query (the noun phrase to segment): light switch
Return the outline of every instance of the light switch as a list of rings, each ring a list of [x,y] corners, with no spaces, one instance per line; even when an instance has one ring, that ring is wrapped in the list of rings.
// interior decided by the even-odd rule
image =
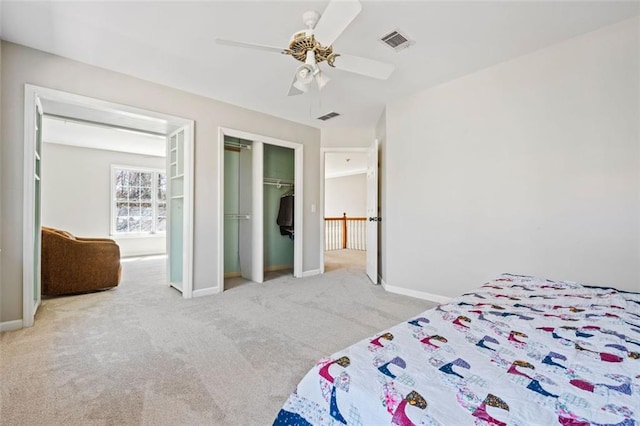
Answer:
[[[316,206],[315,204],[311,204],[311,212],[314,213],[316,212]]]

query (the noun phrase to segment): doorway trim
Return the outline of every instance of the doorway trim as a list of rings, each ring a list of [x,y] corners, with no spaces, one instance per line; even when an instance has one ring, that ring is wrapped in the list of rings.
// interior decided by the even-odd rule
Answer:
[[[189,151],[193,153],[194,141],[194,121],[192,120],[130,106],[30,84],[24,84],[24,124],[23,147],[24,151],[23,190],[23,275],[22,279],[23,291],[23,304],[22,323],[23,327],[31,327],[34,323],[35,308],[29,302],[33,300],[34,264],[34,246],[33,237],[36,232],[33,219],[35,215],[33,177],[34,140],[35,134],[33,130],[34,120],[33,113],[36,107],[36,99],[46,100],[82,106],[105,111],[114,111],[161,119],[178,126],[187,128],[189,137],[184,142],[189,145]],[[184,254],[188,259],[189,267],[184,270],[185,286],[189,291],[183,290],[183,297],[187,298],[192,296],[193,283],[192,279],[193,261],[193,179],[190,179],[187,191],[189,195],[188,205],[189,209],[188,224],[184,237],[184,244],[187,249]],[[193,155],[189,160],[185,162],[185,174],[193,175]]]
[[[327,147],[322,149],[321,147],[320,164],[321,175],[320,184],[320,218],[320,272],[322,275],[325,271],[325,223],[325,188],[326,172],[325,168],[326,162],[326,153],[352,153],[367,154],[369,148],[365,147]]]
[[[304,165],[304,145],[296,142],[284,140],[231,128],[219,127],[218,132],[218,254],[218,292],[224,291],[224,140],[225,136],[293,149],[295,158],[294,175],[295,196],[294,201],[294,225],[295,229],[294,248],[294,260],[293,277],[298,278],[303,277],[303,245],[304,241],[303,228],[303,187]]]

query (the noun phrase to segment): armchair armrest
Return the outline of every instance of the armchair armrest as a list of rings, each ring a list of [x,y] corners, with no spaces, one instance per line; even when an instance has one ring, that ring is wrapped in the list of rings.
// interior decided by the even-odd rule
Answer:
[[[96,238],[80,237],[76,237],[74,238],[78,241],[85,241],[89,242],[93,241],[98,242],[103,242],[108,243],[117,244],[115,240],[108,238]]]

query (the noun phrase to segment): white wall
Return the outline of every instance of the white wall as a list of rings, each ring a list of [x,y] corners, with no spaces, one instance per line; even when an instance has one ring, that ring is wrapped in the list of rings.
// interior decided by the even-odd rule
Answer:
[[[304,144],[304,244],[303,267],[305,271],[319,270],[320,248],[320,216],[318,211],[311,212],[311,204],[319,205],[320,153],[320,130],[164,86],[3,41],[2,46],[2,120],[4,124],[1,136],[2,160],[0,171],[4,183],[2,195],[2,258],[3,266],[0,277],[1,312],[0,321],[16,320],[22,318],[22,274],[23,178],[24,84],[27,83],[195,120],[194,273],[194,290],[219,287],[217,266],[218,250],[218,191],[217,170],[219,146],[218,130],[220,126],[292,141]]]
[[[366,172],[352,175],[325,179],[325,202],[324,206],[325,212],[325,217],[342,217],[345,211],[348,217],[366,217]]]
[[[110,235],[111,207],[111,165],[132,166],[160,169],[166,169],[165,158],[152,156],[48,143],[43,143],[42,177],[42,225],[62,229],[79,236],[113,238],[120,244],[121,257],[166,253],[166,239],[163,235],[149,236],[141,238],[133,237],[116,238]]]
[[[346,147],[366,147],[370,146],[375,137],[375,129],[371,128],[321,128],[321,144],[323,148],[330,148],[337,147],[341,148]]]
[[[509,61],[387,105],[385,149],[387,266],[384,278],[388,285],[444,296],[457,296],[504,272],[614,286],[640,292],[640,155],[639,18],[635,18]]]

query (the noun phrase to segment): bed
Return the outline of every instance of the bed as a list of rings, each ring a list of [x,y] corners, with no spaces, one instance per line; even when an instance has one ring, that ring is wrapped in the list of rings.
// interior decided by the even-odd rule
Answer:
[[[304,377],[278,414],[273,425],[487,425],[562,425],[566,426],[601,425],[635,425],[640,419],[640,294],[618,291],[612,288],[590,287],[570,282],[551,281],[532,277],[504,274],[476,290],[421,314],[319,361]]]

